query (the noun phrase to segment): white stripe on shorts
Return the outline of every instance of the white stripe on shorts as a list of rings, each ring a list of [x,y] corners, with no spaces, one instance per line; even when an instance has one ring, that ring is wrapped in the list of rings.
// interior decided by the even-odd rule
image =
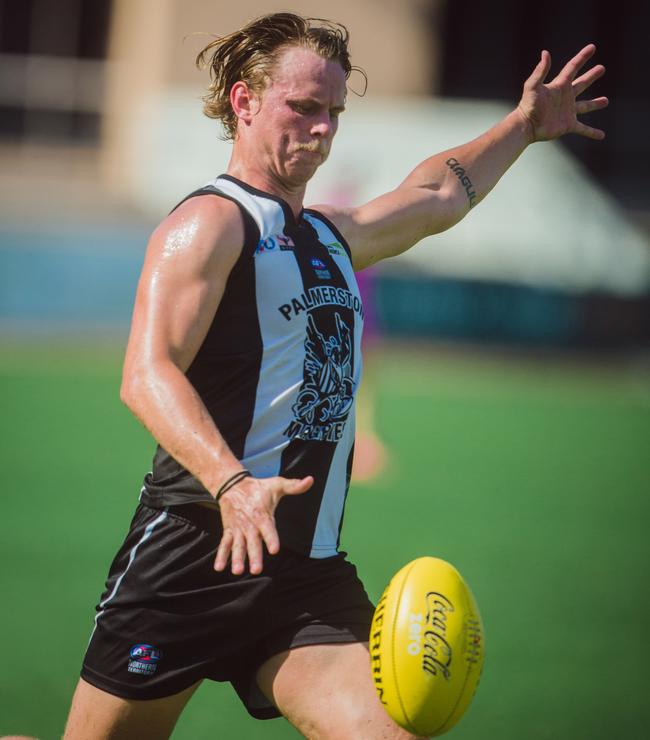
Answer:
[[[167,506],[156,519],[148,524],[141,538],[133,547],[130,552],[129,560],[124,570],[118,578],[112,591],[99,605],[100,609],[95,617],[95,625],[91,634],[89,641],[91,641],[97,626],[97,621],[102,614],[106,605],[114,598],[124,577],[131,566],[135,559],[138,548],[150,537],[154,529],[158,524],[163,522],[167,518],[168,510]]]

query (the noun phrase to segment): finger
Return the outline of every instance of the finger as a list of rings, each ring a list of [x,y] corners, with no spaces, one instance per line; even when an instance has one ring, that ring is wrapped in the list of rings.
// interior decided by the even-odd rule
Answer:
[[[583,93],[593,82],[603,76],[605,72],[605,67],[602,65],[597,65],[573,81],[572,85],[576,97]]]
[[[596,50],[595,44],[590,44],[585,47],[568,62],[566,64],[558,75],[557,78],[558,81],[564,81],[568,80],[573,81],[578,72],[587,61],[592,57]]]
[[[583,101],[576,101],[576,113],[580,115],[584,114],[607,107],[609,100],[605,97],[600,97],[595,99]]]
[[[584,92],[593,82],[603,76],[606,70],[603,64],[599,64],[594,67],[573,81],[572,85],[575,95],[578,96]]]
[[[241,532],[237,532],[234,536],[231,552],[231,572],[235,575],[240,575],[244,573],[245,568],[246,546],[245,540],[243,535]]]
[[[585,137],[596,140],[601,140],[605,138],[605,132],[599,129],[594,128],[578,122],[573,132]]]
[[[526,86],[531,87],[535,87],[543,83],[550,70],[551,64],[551,54],[546,50],[542,50],[539,62],[526,82]]]
[[[249,568],[250,573],[254,575],[261,574],[263,567],[263,553],[262,544],[257,530],[251,530],[247,535],[246,540]]]
[[[229,529],[224,532],[218,547],[217,554],[215,559],[214,568],[217,571],[221,571],[225,570],[230,554],[233,541],[232,533]]]
[[[281,488],[280,495],[295,495],[304,493],[311,488],[314,482],[314,478],[311,476],[307,476],[301,479],[293,479],[279,478]]]
[[[274,555],[279,551],[280,546],[279,537],[272,518],[268,518],[259,524],[259,530],[269,554]]]

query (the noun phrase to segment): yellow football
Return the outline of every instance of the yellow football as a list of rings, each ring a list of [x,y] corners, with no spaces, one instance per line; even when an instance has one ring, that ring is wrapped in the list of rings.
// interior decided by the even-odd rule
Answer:
[[[377,604],[370,632],[370,650],[372,675],[380,701],[395,722],[412,733],[429,737],[441,735],[457,723],[469,706],[479,681],[484,657],[484,643],[482,623],[475,599],[460,573],[446,561],[431,557],[421,557],[407,564],[392,578]]]

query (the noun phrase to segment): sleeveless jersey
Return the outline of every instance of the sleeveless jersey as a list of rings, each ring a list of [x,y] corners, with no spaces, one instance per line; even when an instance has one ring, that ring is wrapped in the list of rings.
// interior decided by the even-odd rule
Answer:
[[[207,335],[186,374],[234,454],[255,477],[284,476],[292,479],[312,475],[316,482],[306,494],[283,497],[276,510],[276,524],[282,546],[319,559],[337,554],[345,501],[349,485],[354,441],[354,396],[360,380],[363,310],[347,243],[333,224],[319,212],[305,208],[296,219],[286,202],[224,174],[188,197],[209,193],[232,200],[240,207],[245,227],[245,244],[226,284],[225,291]],[[200,501],[214,501],[202,484],[159,446],[155,454],[152,472],[146,476],[140,500],[147,505],[157,507]]]

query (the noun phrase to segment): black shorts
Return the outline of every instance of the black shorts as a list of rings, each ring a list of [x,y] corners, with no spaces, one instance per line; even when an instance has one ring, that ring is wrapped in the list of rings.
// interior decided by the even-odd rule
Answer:
[[[139,504],[131,528],[110,569],[105,591],[97,608],[96,624],[84,659],[81,676],[91,684],[114,695],[130,699],[154,699],[176,694],[202,679],[231,682],[251,715],[262,720],[280,715],[259,690],[255,679],[257,669],[270,657],[287,649],[312,644],[366,642],[374,609],[352,564],[345,560],[345,553],[321,560],[282,550],[275,556],[266,555],[262,575],[215,573],[213,565],[221,530],[218,513],[194,504],[155,509]]]

